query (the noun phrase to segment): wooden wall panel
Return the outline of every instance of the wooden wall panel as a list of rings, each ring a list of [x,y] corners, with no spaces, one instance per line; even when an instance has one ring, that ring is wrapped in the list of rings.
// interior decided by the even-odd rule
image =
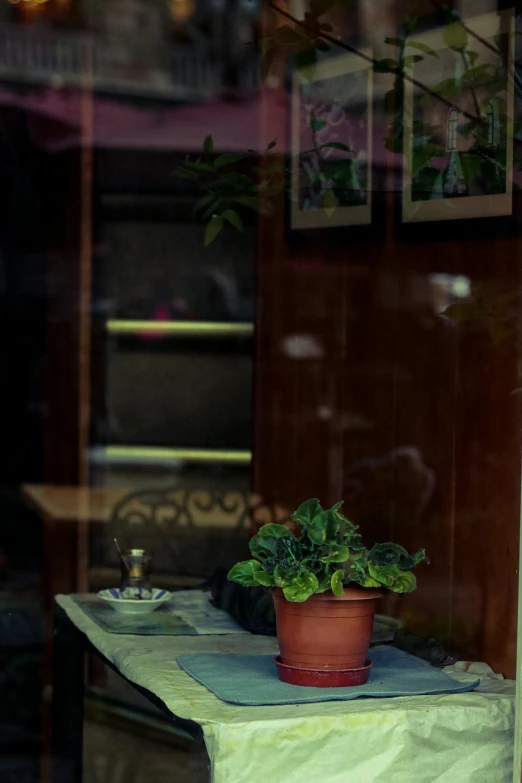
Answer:
[[[519,287],[522,240],[499,237],[486,241],[438,242],[436,226],[426,228],[426,243],[408,244],[395,239],[391,227],[393,196],[389,195],[386,241],[353,246],[348,240],[335,244],[324,232],[305,245],[294,245],[285,234],[283,203],[273,217],[262,219],[258,259],[259,294],[255,412],[254,489],[268,500],[290,508],[310,496],[319,496],[325,505],[344,497],[348,511],[362,527],[368,541],[393,539],[410,548],[426,546],[432,564],[419,570],[417,593],[388,601],[388,609],[402,616],[412,630],[438,638],[467,657],[482,659],[508,676],[515,672],[520,475],[520,422],[517,372],[518,356],[515,342],[495,348],[486,323],[456,323],[440,317],[431,305],[429,275],[435,273],[463,274],[493,294]],[[410,447],[416,451],[396,456],[386,488],[367,483],[362,499],[356,495],[352,473],[362,459],[382,460],[394,450]],[[419,510],[399,475],[400,460],[411,461],[413,453],[435,480],[426,508]],[[284,350],[285,341],[296,335],[312,337],[321,350],[314,358],[294,358]]]

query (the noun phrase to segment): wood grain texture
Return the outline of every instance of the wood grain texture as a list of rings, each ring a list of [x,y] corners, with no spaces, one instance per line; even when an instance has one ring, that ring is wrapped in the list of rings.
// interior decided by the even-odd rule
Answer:
[[[426,226],[425,242],[407,243],[393,237],[393,193],[387,193],[387,235],[382,243],[353,244],[348,229],[345,240],[334,240],[322,231],[305,244],[293,244],[284,232],[284,204],[278,204],[272,217],[261,217],[258,251],[258,290],[255,403],[254,489],[269,501],[290,508],[312,495],[329,505],[344,496],[348,513],[361,525],[368,542],[392,539],[411,549],[425,545],[432,562],[418,570],[419,589],[411,595],[389,599],[385,608],[401,616],[412,630],[441,640],[467,658],[483,660],[509,677],[515,675],[520,476],[520,417],[517,344],[512,340],[495,347],[486,322],[457,323],[441,317],[434,308],[430,274],[462,274],[493,296],[520,286],[521,239],[501,237],[481,242],[469,238],[454,242],[438,241],[436,225]],[[262,118],[263,140],[285,132],[270,123],[282,114],[273,110],[283,99],[280,89],[264,89]],[[296,356],[290,348],[304,336],[317,348],[313,356]]]

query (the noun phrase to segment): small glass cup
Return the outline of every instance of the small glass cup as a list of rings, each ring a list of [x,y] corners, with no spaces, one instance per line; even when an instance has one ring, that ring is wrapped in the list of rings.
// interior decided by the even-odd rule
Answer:
[[[121,552],[121,567],[120,592],[123,598],[148,599],[152,597],[152,591],[150,579],[150,572],[152,557],[150,553],[143,549],[127,549]]]

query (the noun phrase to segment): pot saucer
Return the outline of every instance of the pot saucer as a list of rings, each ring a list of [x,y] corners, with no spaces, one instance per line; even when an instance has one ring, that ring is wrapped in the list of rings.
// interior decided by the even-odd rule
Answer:
[[[371,669],[373,665],[372,661],[368,660],[365,666],[357,669],[351,669],[332,671],[304,669],[283,664],[278,655],[274,660],[278,670],[279,679],[284,682],[299,686],[318,687],[322,688],[349,687],[357,686],[365,684],[368,680]]]

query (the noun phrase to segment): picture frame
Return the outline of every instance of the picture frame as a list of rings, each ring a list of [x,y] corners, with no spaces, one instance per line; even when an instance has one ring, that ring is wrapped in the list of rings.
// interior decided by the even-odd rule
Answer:
[[[287,234],[292,240],[308,238],[320,230],[322,238],[347,238],[355,241],[380,238],[384,232],[384,216],[382,206],[384,186],[376,187],[378,172],[375,163],[375,96],[372,51],[362,49],[360,54],[348,53],[327,58],[312,66],[292,70],[290,77],[288,183]],[[383,155],[382,176],[384,182],[386,168]]]
[[[396,213],[396,227],[401,238],[425,239],[428,225],[436,226],[438,236],[447,238],[495,234],[516,229],[517,200],[514,196],[514,152],[515,102],[514,98],[515,16],[513,8],[458,22],[458,27],[444,25],[414,37],[424,47],[423,56],[409,66],[404,83],[404,99],[402,108],[403,138],[400,199]]]

